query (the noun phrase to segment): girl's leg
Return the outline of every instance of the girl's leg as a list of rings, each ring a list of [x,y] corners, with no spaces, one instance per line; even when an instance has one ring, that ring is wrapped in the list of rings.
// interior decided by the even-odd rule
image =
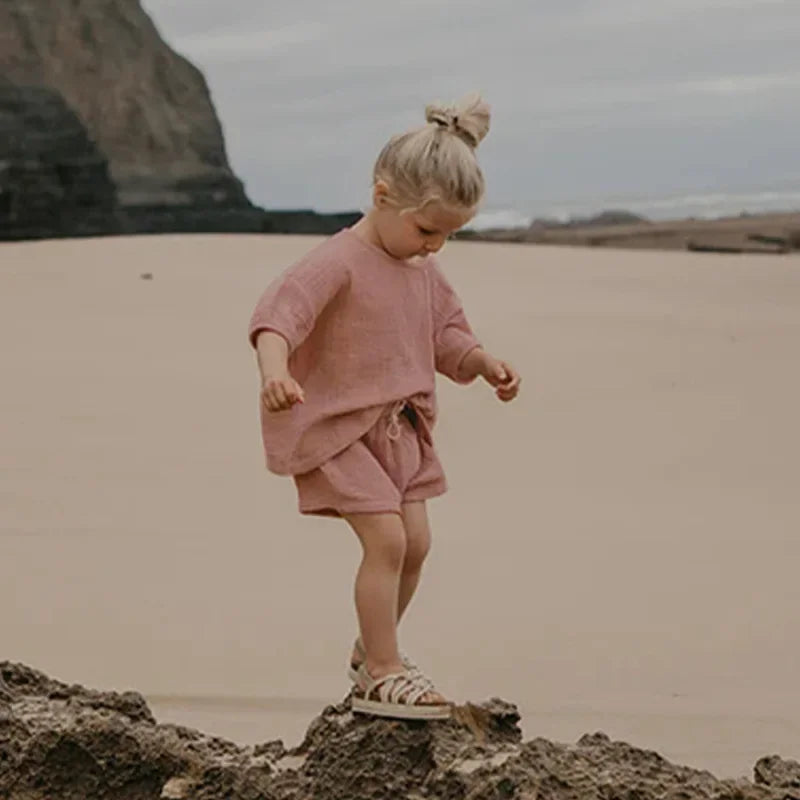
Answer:
[[[406,552],[406,537],[402,518],[395,513],[348,514],[345,518],[357,535],[363,547],[363,558],[356,577],[355,590],[355,601],[362,639],[367,655],[367,670],[375,679],[403,669],[398,649],[397,636],[398,601],[401,574]]]
[[[401,505],[406,539],[405,556],[402,567],[400,578],[398,600],[398,623],[413,596],[419,581],[423,564],[430,549],[431,541],[431,535],[425,501],[416,501]]]
[[[415,501],[401,505],[403,527],[405,536],[405,553],[400,574],[398,592],[397,621],[399,623],[414,594],[418,584],[425,559],[430,549],[431,536],[425,501]],[[359,652],[354,648],[351,658],[351,663],[358,664],[361,659]]]
[[[397,630],[401,576],[406,558],[407,540],[403,517],[393,513],[348,514],[344,517],[358,536],[363,548],[363,558],[356,577],[355,599],[362,640],[366,651],[366,670],[375,679],[404,670],[398,649]],[[421,697],[420,702],[434,704],[444,702],[444,698],[436,692],[430,692]],[[412,594],[418,580],[419,568],[416,577],[410,585]]]

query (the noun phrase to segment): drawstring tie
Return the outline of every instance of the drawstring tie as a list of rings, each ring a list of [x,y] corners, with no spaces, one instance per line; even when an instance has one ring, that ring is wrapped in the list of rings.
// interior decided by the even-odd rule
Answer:
[[[390,415],[386,433],[388,438],[392,441],[396,441],[400,438],[401,432],[399,417],[406,405],[406,400],[400,400],[393,405]]]

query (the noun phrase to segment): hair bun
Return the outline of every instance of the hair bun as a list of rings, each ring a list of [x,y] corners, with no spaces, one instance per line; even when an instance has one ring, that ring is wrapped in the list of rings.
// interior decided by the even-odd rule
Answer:
[[[477,93],[464,98],[457,103],[451,105],[431,104],[426,107],[426,121],[436,125],[456,135],[472,148],[476,148],[488,133],[490,124],[490,108]]]

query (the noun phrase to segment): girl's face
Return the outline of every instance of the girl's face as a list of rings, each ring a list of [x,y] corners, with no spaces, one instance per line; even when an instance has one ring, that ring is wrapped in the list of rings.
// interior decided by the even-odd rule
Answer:
[[[471,209],[449,209],[434,202],[428,204],[418,211],[408,211],[401,213],[388,202],[383,202],[379,196],[375,204],[376,208],[375,225],[382,246],[393,258],[406,259],[438,252],[442,247],[449,236],[469,222],[476,213]]]

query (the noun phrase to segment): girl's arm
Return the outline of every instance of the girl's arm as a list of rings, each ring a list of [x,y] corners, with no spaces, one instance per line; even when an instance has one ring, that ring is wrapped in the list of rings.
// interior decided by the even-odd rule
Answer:
[[[435,370],[458,383],[470,383],[478,373],[463,372],[461,368],[463,362],[469,353],[476,349],[480,349],[480,343],[473,333],[457,295],[437,265],[431,272],[434,333]]]
[[[288,373],[288,367],[289,346],[285,338],[279,334],[267,329],[260,329],[256,335],[256,340],[255,344],[259,369],[263,383],[269,378]]]
[[[437,266],[433,273],[433,298],[436,369],[458,383],[467,384],[480,376],[496,389],[497,397],[506,402],[517,396],[521,379],[515,369],[508,363],[497,359],[484,350],[474,335],[465,315],[459,298]]]
[[[268,411],[274,412],[289,409],[297,402],[304,403],[305,397],[302,388],[290,375],[288,368],[289,345],[284,337],[272,331],[262,329],[256,335],[256,348],[262,388],[262,400]]]
[[[459,369],[459,377],[462,382],[468,382],[479,376],[483,377],[489,384],[495,388],[497,397],[504,402],[514,399],[518,395],[521,377],[509,363],[495,358],[479,347],[472,350],[462,359]]]
[[[305,400],[302,388],[289,373],[288,364],[289,356],[310,334],[320,313],[348,283],[349,275],[346,266],[336,261],[305,258],[287,270],[266,289],[260,298],[250,319],[248,334],[250,342],[256,351],[262,386],[262,400],[267,410],[272,412],[285,410]]]

